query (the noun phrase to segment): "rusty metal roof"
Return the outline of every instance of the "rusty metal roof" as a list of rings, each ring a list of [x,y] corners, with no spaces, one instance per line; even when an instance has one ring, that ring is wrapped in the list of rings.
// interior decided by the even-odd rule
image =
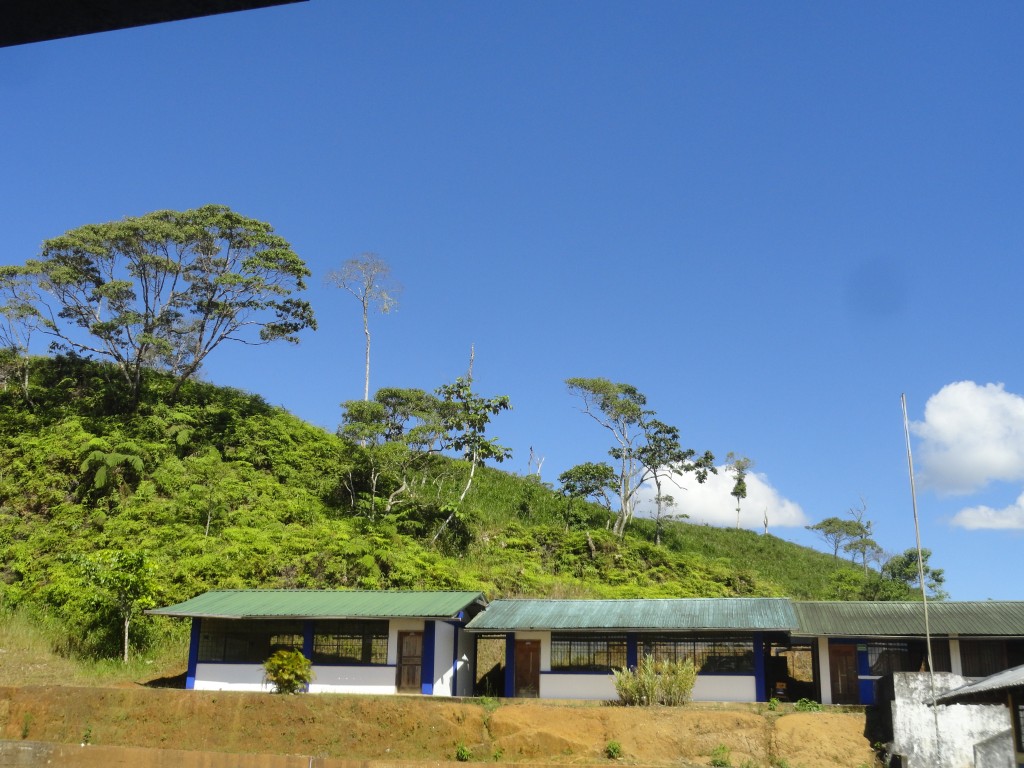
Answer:
[[[182,603],[148,611],[149,614],[182,617],[227,618],[396,618],[400,617],[453,618],[470,608],[481,609],[487,604],[481,592],[455,592],[291,590],[268,590],[220,590],[207,592]]]
[[[470,622],[466,629],[482,631],[573,630],[792,630],[798,626],[789,600],[782,598],[707,598],[703,599],[654,599],[564,600],[528,599],[496,600]]]
[[[799,629],[795,634],[815,636],[886,637],[924,636],[924,602],[797,602],[793,604],[799,623]],[[937,635],[987,636],[1024,636],[1024,601],[974,601],[936,602],[928,602],[930,633]]]

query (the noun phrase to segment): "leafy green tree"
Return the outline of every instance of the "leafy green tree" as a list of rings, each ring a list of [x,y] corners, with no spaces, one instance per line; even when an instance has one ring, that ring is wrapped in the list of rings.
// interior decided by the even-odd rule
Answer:
[[[130,551],[101,550],[83,559],[83,569],[86,580],[95,590],[92,600],[99,604],[105,603],[113,607],[121,619],[123,642],[123,661],[127,664],[129,657],[129,638],[130,624],[143,610],[154,607],[157,590],[152,568],[143,553]]]
[[[945,599],[948,595],[942,588],[945,579],[944,570],[931,567],[929,560],[932,554],[930,549],[922,548],[920,559],[916,548],[910,548],[899,554],[893,556],[884,563],[881,570],[882,576],[905,586],[913,593],[920,594],[921,586],[921,576],[923,572],[925,589],[931,599],[940,600]]]
[[[694,449],[683,449],[679,443],[678,430],[653,418],[655,412],[647,408],[647,399],[634,385],[612,382],[603,378],[572,378],[565,380],[570,392],[583,402],[582,411],[613,435],[614,444],[608,453],[619,463],[616,471],[619,508],[612,531],[621,538],[634,513],[637,495],[643,483],[663,472],[677,476],[692,471],[700,484],[704,483],[709,473],[716,473],[713,455],[708,451],[698,458]]]
[[[492,417],[511,408],[510,398],[504,395],[487,398],[473,392],[470,378],[458,377],[455,382],[438,387],[440,424],[444,448],[459,453],[469,464],[468,474],[462,491],[431,541],[436,542],[442,533],[456,516],[472,485],[477,467],[489,459],[499,463],[511,457],[511,449],[500,445],[495,438],[487,438],[486,431]]]
[[[326,279],[329,284],[347,291],[360,302],[365,343],[365,367],[364,402],[369,400],[370,365],[371,355],[371,335],[369,325],[369,314],[373,308],[384,314],[388,314],[398,306],[397,296],[402,288],[392,282],[390,276],[390,266],[375,253],[365,253],[360,256],[346,261],[340,269],[329,272]]]
[[[838,560],[838,553],[844,544],[860,536],[863,527],[855,521],[836,517],[829,517],[813,525],[806,526],[806,529],[817,533],[833,550],[834,558]]]
[[[83,226],[44,242],[40,259],[27,262],[26,269],[39,288],[39,301],[27,297],[19,306],[36,314],[45,331],[73,350],[102,356],[116,363],[132,397],[137,402],[144,369],[153,368],[169,371],[176,378],[170,399],[176,398],[182,383],[196,373],[209,353],[226,340],[258,345],[277,340],[297,342],[300,330],[317,327],[310,304],[292,296],[304,288],[309,270],[284,239],[274,233],[271,225],[236,214],[225,206],[209,205],[184,212],[159,211],[118,221]]]
[[[609,464],[587,462],[573,467],[559,475],[560,490],[567,500],[567,528],[576,520],[573,505],[576,500],[589,500],[599,504],[611,513],[612,504],[610,494],[617,489],[617,477],[614,469]],[[610,517],[608,527],[612,526]]]

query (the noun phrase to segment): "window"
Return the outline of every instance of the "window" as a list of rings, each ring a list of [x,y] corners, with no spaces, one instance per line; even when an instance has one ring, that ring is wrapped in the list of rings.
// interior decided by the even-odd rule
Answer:
[[[1001,640],[960,640],[960,650],[963,675],[967,677],[986,677],[1007,668],[1006,657],[1006,643]]]
[[[314,626],[313,654],[312,661],[318,664],[357,665],[387,665],[389,625],[387,621],[317,621]]]
[[[562,634],[553,634],[551,640],[551,669],[561,671],[583,671],[608,672],[613,669],[625,667],[627,661],[626,638],[625,634],[590,634],[584,635]]]
[[[704,635],[652,634],[641,636],[638,649],[638,656],[652,655],[658,661],[682,661],[688,658],[692,659],[699,674],[732,673],[754,674],[753,640],[748,637],[724,635]]]
[[[273,652],[282,649],[303,650],[303,624],[299,621],[231,620],[201,619],[198,662],[254,663],[263,664]]]

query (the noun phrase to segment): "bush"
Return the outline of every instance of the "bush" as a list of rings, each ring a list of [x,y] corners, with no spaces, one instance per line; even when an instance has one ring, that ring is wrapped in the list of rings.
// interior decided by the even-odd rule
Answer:
[[[604,751],[605,755],[608,759],[619,759],[622,755],[622,748],[620,743],[614,740],[612,740],[607,743]]]
[[[696,678],[696,670],[691,659],[679,662],[666,661],[658,662],[650,654],[642,658],[636,669],[626,669],[614,670],[615,684],[616,690],[622,703],[628,706],[646,706],[658,704],[670,706],[680,706],[689,701]]]
[[[469,762],[472,758],[472,752],[464,743],[460,742],[456,748],[455,755],[455,759],[460,762]]]
[[[285,694],[296,694],[306,690],[313,677],[311,662],[300,651],[282,649],[277,651],[264,663],[265,681],[273,685],[276,693]]]
[[[800,698],[794,705],[794,709],[799,712],[818,712],[822,711],[822,705],[819,703],[807,698]]]
[[[710,758],[710,765],[719,768],[728,768],[732,765],[730,757],[732,752],[723,744],[719,744],[711,751]]]

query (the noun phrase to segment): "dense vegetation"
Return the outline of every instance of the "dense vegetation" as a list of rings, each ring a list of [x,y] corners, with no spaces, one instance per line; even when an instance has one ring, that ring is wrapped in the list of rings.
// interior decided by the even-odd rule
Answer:
[[[90,656],[119,656],[125,630],[137,648],[184,627],[139,617],[142,608],[181,601],[209,589],[251,587],[480,589],[491,598],[516,595],[580,597],[783,595],[809,599],[829,596],[836,574],[847,587],[860,573],[842,560],[764,534],[663,521],[659,545],[652,520],[635,519],[622,538],[607,530],[608,512],[599,506],[565,498],[537,479],[477,466],[471,487],[460,502],[471,468],[468,462],[429,452],[402,466],[420,492],[388,507],[377,454],[368,443],[346,439],[309,425],[253,395],[146,370],[140,391],[126,385],[115,366],[72,356],[30,359],[28,385],[0,388],[0,602],[62,626],[67,652]]]

